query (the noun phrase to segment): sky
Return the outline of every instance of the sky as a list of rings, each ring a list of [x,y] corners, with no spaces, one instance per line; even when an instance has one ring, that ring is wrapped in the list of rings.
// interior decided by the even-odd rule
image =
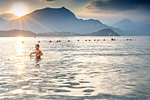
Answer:
[[[0,14],[4,16],[6,16],[5,12],[6,13],[12,9],[13,9],[13,7],[18,5],[25,6],[27,10],[28,14],[29,13],[37,9],[41,9],[46,7],[57,8],[63,7],[63,6],[75,13],[75,14],[78,18],[87,19],[97,19],[104,23],[108,25],[111,25],[120,20],[126,18],[128,18],[136,22],[144,20],[150,18],[150,0],[0,0]],[[13,17],[15,16],[10,16]]]

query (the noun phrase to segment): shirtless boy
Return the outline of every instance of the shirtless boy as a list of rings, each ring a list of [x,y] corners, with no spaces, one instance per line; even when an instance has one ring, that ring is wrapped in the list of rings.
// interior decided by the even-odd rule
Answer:
[[[30,55],[31,58],[32,54],[36,54],[36,59],[41,59],[41,57],[43,54],[41,50],[38,48],[40,47],[38,43],[37,45],[36,43],[35,48],[36,49],[34,53],[33,51]]]

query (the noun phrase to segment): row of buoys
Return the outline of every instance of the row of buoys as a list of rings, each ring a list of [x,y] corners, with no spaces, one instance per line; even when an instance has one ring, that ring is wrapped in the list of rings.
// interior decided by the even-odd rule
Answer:
[[[85,39],[86,42],[90,41],[89,42],[93,40],[90,39]],[[111,37],[111,41],[116,41],[116,39],[112,38]],[[92,41],[100,41],[100,39],[95,39]],[[56,40],[57,43],[61,42],[61,40]],[[132,39],[125,39],[128,41],[132,41]],[[71,42],[71,40],[67,40],[67,42]],[[52,41],[53,40],[49,40],[50,44]],[[103,41],[106,41],[106,39],[103,39]],[[25,41],[22,41],[22,45],[24,42]],[[79,42],[80,42],[80,40],[76,40]],[[41,41],[38,41],[39,44]]]
[[[132,39],[127,39],[127,41],[132,41]]]
[[[61,40],[57,40],[57,42],[61,42]]]
[[[116,41],[116,39],[112,38],[111,37],[111,41]]]

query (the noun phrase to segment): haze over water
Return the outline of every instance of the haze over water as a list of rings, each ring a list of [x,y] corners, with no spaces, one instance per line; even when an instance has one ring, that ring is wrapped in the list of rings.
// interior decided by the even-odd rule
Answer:
[[[0,73],[0,99],[12,100],[21,99],[37,100],[52,99],[61,100],[72,99],[76,99],[80,100],[87,99],[123,100],[131,99],[140,100],[150,100],[150,43],[150,37],[123,37],[114,37],[117,41],[111,41],[110,39],[111,37],[51,37],[31,38],[16,37],[12,38],[0,38]],[[34,57],[30,59],[29,54],[34,50],[34,46],[40,39],[40,48],[44,54],[41,61],[37,62]],[[126,38],[132,38],[132,41],[127,41]],[[95,39],[99,39],[101,41],[93,41]],[[62,41],[59,43],[55,42],[58,40]],[[49,43],[49,40],[52,40],[52,43]],[[69,44],[67,40],[71,40]],[[91,41],[85,41],[86,39]],[[107,40],[103,41],[104,38]],[[80,40],[79,42],[76,40]],[[21,42],[24,41],[24,43]]]

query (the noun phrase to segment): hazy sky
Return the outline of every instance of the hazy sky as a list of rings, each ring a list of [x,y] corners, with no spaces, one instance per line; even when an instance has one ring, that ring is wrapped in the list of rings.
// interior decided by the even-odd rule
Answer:
[[[60,7],[64,6],[74,12],[78,18],[88,19],[91,18],[98,19],[104,23],[109,24],[115,23],[115,22],[125,18],[129,18],[135,21],[140,21],[144,19],[148,19],[150,16],[150,0],[0,0],[0,14],[5,13],[10,10],[11,10],[13,6],[18,5],[23,5],[27,7],[28,8],[28,12],[31,12],[36,9],[40,9],[46,7]]]

